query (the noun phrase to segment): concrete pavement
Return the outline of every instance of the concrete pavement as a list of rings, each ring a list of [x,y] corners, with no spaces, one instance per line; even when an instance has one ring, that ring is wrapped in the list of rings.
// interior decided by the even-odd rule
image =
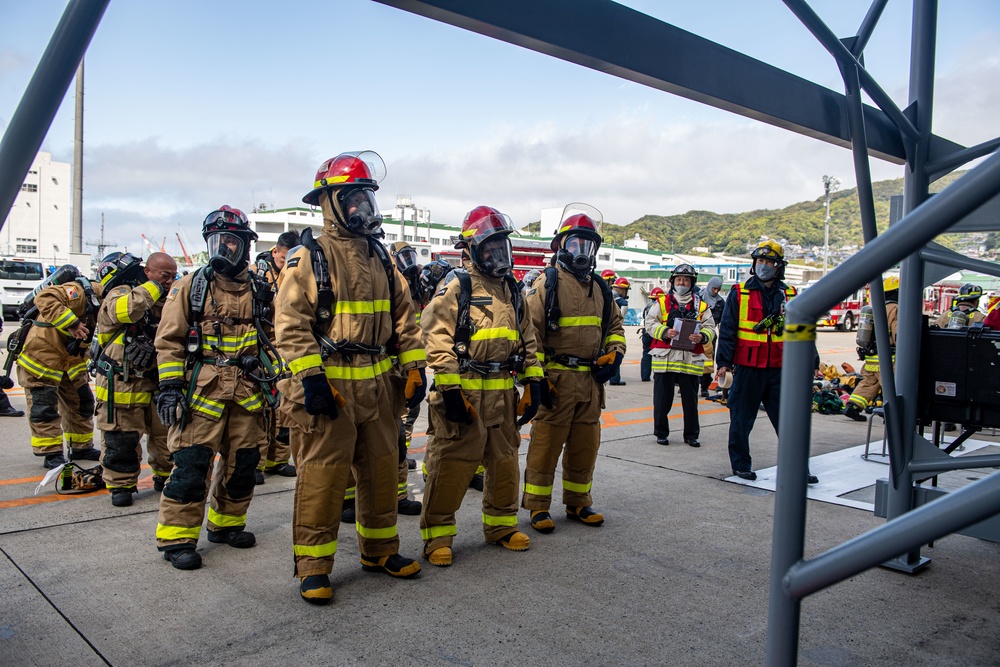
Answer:
[[[637,362],[622,367],[626,387],[608,387],[608,410],[594,485],[595,505],[608,519],[599,529],[568,522],[555,505],[556,531],[548,536],[533,532],[523,511],[520,525],[532,538],[531,550],[516,554],[482,542],[478,493],[470,489],[458,518],[454,566],[442,570],[425,563],[418,579],[403,581],[361,571],[351,527],[343,526],[334,572],[335,604],[320,609],[301,602],[292,573],[290,519],[294,479],[269,477],[251,503],[248,528],[256,533],[259,546],[244,551],[200,541],[205,567],[192,573],[174,570],[154,548],[157,497],[147,477],[133,507],[113,508],[106,492],[70,497],[57,496],[51,487],[31,495],[44,470],[30,454],[26,419],[0,419],[0,618],[0,665],[650,665],[761,665],[764,659],[773,493],[724,481],[730,474],[726,446],[729,414],[714,402],[701,402],[702,447],[658,446],[652,436],[651,384],[639,382]],[[867,571],[802,603],[800,665],[995,665],[1000,661],[1000,605],[995,584],[1000,576],[1000,546],[955,534],[924,550],[933,564],[915,577],[884,570]],[[806,552],[810,557],[883,523],[868,511],[810,500]],[[842,417],[813,415],[813,457],[864,443],[867,426]],[[776,463],[776,438],[763,412],[751,439],[756,469]],[[819,347],[825,362],[853,359],[853,334],[820,334]],[[402,554],[420,557],[418,517],[399,517]],[[419,470],[410,474],[411,490],[418,499],[423,487]],[[637,339],[632,331],[630,361],[637,360]],[[14,389],[11,402],[23,409],[24,397]],[[413,440],[418,458],[423,436]],[[671,415],[680,420],[679,400]]]

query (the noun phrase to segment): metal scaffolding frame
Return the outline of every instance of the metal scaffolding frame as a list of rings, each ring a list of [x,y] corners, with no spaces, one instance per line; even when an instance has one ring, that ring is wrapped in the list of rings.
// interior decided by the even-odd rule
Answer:
[[[1000,221],[1000,137],[968,148],[931,133],[938,0],[913,0],[909,105],[901,110],[864,68],[862,54],[889,0],[874,0],[855,36],[838,39],[804,0],[783,1],[834,58],[845,80],[843,95],[609,0],[506,0],[502,2],[469,2],[465,0],[374,0],[379,2],[853,150],[865,247],[788,305],[787,317],[768,623],[767,662],[776,666],[796,663],[801,599],[878,564],[915,573],[930,561],[919,554],[922,545],[1000,513],[1000,472],[914,510],[913,475],[976,465],[939,455],[927,456],[928,444],[917,432],[916,404],[922,308],[921,293],[931,266],[971,267],[998,275],[996,264],[970,260],[930,242],[945,230],[996,230]],[[902,261],[896,373],[882,371],[890,470],[887,523],[809,560],[803,558],[815,335],[817,319],[847,293],[871,283],[881,368],[892,369],[880,273]],[[19,188],[107,6],[109,0],[71,0],[0,144],[0,220],[5,220]],[[903,218],[877,236],[869,160],[872,156],[905,165]],[[992,155],[931,200],[930,182],[973,160]],[[877,105],[862,104],[862,91]]]

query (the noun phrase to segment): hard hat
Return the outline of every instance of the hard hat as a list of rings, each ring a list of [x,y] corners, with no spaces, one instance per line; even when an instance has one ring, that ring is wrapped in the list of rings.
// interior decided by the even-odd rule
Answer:
[[[783,264],[784,262],[784,256],[783,247],[777,242],[771,239],[767,239],[759,244],[755,250],[751,254],[751,259],[768,259]]]
[[[134,286],[140,284],[143,274],[141,260],[128,253],[112,252],[103,259],[97,270],[97,278],[105,292],[119,285],[126,284]]]
[[[599,210],[589,204],[579,203],[571,203],[564,208],[558,228],[550,246],[553,251],[558,251],[562,246],[562,239],[571,234],[583,236],[593,239],[599,247],[603,240],[598,230],[603,221],[603,217]]]
[[[655,299],[665,295],[664,291],[661,287],[657,286],[650,290],[649,295],[650,298]]]
[[[961,286],[959,293],[953,300],[959,302],[973,302],[978,300],[982,295],[982,288],[976,285],[968,283]]]
[[[327,188],[339,188],[352,185],[370,188],[374,191],[378,189],[378,184],[386,175],[385,164],[377,153],[367,150],[343,153],[322,163],[316,173],[312,190],[303,197],[302,202],[312,205],[319,205],[319,194]]]
[[[466,248],[472,261],[482,272],[495,277],[501,277],[512,269],[512,250],[509,236],[513,231],[513,225],[509,217],[492,207],[481,205],[469,212],[464,218],[461,234],[456,241],[455,248]]]
[[[883,291],[886,292],[898,290],[900,286],[899,276],[890,275],[884,279],[883,284]]]
[[[621,277],[614,281],[613,287],[626,290],[630,289],[631,284],[629,280],[625,277]]]
[[[698,274],[692,265],[685,263],[676,266],[671,273],[670,276],[671,283],[673,283],[674,279],[679,276],[685,276],[691,278],[692,284],[696,283]]]
[[[618,277],[614,270],[610,269],[606,269],[601,272],[600,277],[607,281],[612,282]]]

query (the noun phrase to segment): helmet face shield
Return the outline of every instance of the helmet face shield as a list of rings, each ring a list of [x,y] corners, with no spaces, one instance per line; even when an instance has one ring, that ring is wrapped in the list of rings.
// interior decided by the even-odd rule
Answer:
[[[563,239],[562,246],[560,253],[562,262],[566,268],[579,277],[589,274],[596,264],[596,256],[599,244],[595,239],[585,236],[572,234]]]
[[[210,265],[214,271],[229,276],[234,276],[245,268],[249,257],[249,249],[248,244],[241,234],[222,231],[208,233],[207,246]]]
[[[513,269],[512,258],[512,244],[507,234],[495,234],[484,241],[474,246],[472,250],[472,258],[477,267],[484,273],[493,277],[502,277],[508,274]]]
[[[365,235],[376,235],[381,231],[382,217],[378,208],[373,189],[368,187],[352,188],[338,192],[336,196],[339,204],[345,226],[353,233]]]
[[[408,277],[416,275],[418,268],[417,255],[415,250],[411,247],[406,247],[395,254],[395,262],[401,273]]]

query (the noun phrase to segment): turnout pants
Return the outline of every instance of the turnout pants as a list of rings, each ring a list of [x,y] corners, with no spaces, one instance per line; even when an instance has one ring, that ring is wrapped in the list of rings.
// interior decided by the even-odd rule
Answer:
[[[97,402],[97,425],[103,436],[103,451],[101,463],[104,469],[103,478],[109,490],[135,487],[139,477],[142,458],[141,436],[145,433],[148,462],[154,476],[168,478],[173,467],[173,462],[168,446],[168,429],[160,421],[152,401],[145,405],[115,406],[113,423],[108,421],[105,402]]]
[[[260,445],[260,460],[258,464],[258,469],[265,472],[277,466],[289,463],[291,450],[289,439],[280,440],[278,430],[286,425],[280,413],[268,407],[265,411],[265,437]]]
[[[89,376],[85,372],[71,380],[65,372],[59,381],[38,378],[19,366],[17,370],[19,384],[25,389],[25,393],[33,453],[37,456],[62,453],[64,437],[72,450],[90,449],[93,445],[95,399],[89,384]]]
[[[881,393],[881,380],[879,371],[870,371],[863,368],[861,371],[861,379],[848,399],[860,412],[873,403],[874,399]]]
[[[517,531],[517,509],[519,478],[518,450],[520,435],[515,423],[516,392],[511,390],[515,397],[502,403],[506,413],[499,424],[486,427],[480,415],[469,424],[450,422],[445,418],[443,400],[438,392],[433,392],[427,412],[433,428],[433,438],[429,438],[425,458],[427,473],[420,524],[425,556],[440,547],[450,547],[457,532],[455,514],[461,505],[472,478],[482,462],[484,469],[484,484],[482,500],[482,522],[485,541],[493,542]]]
[[[331,573],[333,564],[348,478],[353,474],[356,479],[356,528],[359,551],[364,556],[375,558],[398,553],[399,542],[396,524],[399,420],[388,392],[378,392],[377,419],[360,423],[355,422],[353,406],[350,402],[339,410],[337,419],[306,416],[302,406],[295,405],[302,413],[291,424],[291,448],[298,472],[293,509],[293,549],[296,577]]]
[[[758,414],[759,406],[763,403],[767,415],[777,434],[779,421],[780,405],[781,368],[756,368],[736,365],[733,369],[733,381],[727,402],[731,419],[728,448],[733,471],[752,471],[752,460],[749,449],[749,435],[753,428]]]
[[[409,471],[406,459],[406,452],[409,446],[405,440],[404,424],[401,419],[397,446],[400,459],[397,472],[397,493],[398,499],[403,499],[408,497],[408,479]],[[344,496],[345,501],[356,499],[356,489],[357,481],[352,469],[349,475],[347,486]]]
[[[198,540],[205,515],[206,500],[211,489],[211,498],[208,513],[208,530],[213,531],[245,527],[247,511],[254,492],[254,471],[259,459],[259,447],[263,426],[262,411],[250,412],[232,402],[226,402],[221,416],[217,421],[189,408],[183,432],[177,423],[168,430],[168,446],[175,464],[161,496],[156,533],[158,548],[162,551],[195,546]],[[214,476],[211,465],[217,453]]]
[[[698,439],[700,432],[700,425],[698,411],[698,397],[700,376],[691,374],[676,372],[654,373],[653,383],[654,435],[658,438],[669,437],[670,428],[668,416],[672,408],[675,384],[679,387],[683,413],[683,437],[685,441]]]
[[[600,419],[602,402],[597,388],[589,373],[579,373],[580,377],[566,375],[577,371],[550,371],[550,377],[556,387],[556,394],[553,398],[553,410],[541,407],[532,423],[530,443],[527,454],[522,501],[522,507],[529,510],[549,510],[552,498],[556,465],[562,453],[562,501],[566,506],[579,507],[591,505],[593,477],[601,436]],[[579,385],[572,388],[562,379]],[[585,393],[591,393],[588,401]]]

